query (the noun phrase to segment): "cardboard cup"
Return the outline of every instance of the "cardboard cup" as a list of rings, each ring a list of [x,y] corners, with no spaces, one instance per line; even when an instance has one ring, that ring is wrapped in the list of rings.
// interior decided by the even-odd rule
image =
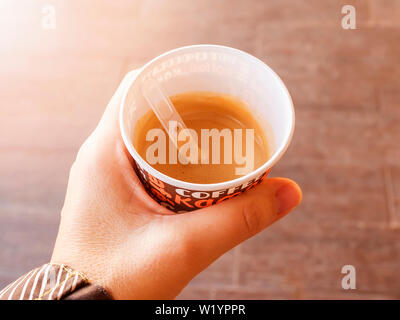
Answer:
[[[136,76],[131,78],[126,87],[121,104],[120,115],[120,126],[122,137],[127,148],[134,160],[134,168],[146,191],[160,204],[177,213],[191,211],[219,203],[239,195],[260,183],[267,175],[273,166],[285,152],[292,139],[295,121],[294,107],[289,92],[277,74],[263,62],[249,54],[233,48],[216,45],[194,45],[179,48],[165,53],[150,61],[136,72]],[[259,119],[270,145],[271,157],[260,167],[246,175],[230,181],[210,184],[199,184],[186,182],[172,178],[156,170],[143,159],[135,149],[132,143],[134,128],[137,122],[150,108],[142,94],[141,88],[147,77],[157,80],[167,96],[193,91],[208,91],[235,96],[245,102],[255,118]]]

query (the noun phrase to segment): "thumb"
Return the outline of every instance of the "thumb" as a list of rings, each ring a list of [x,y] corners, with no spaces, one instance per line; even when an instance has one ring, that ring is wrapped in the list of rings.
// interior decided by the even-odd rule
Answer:
[[[217,205],[209,207],[194,212],[176,216],[179,229],[183,234],[186,251],[191,256],[192,254],[196,256],[188,258],[197,260],[195,264],[205,267],[216,259],[221,255],[235,246],[258,233],[287,214],[301,202],[302,194],[300,187],[292,180],[284,178],[271,178],[264,181],[256,187],[235,198]]]

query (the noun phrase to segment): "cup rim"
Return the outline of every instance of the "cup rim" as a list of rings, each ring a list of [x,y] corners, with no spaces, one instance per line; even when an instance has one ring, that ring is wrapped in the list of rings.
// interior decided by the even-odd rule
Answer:
[[[295,113],[293,101],[288,90],[280,77],[264,62],[252,55],[241,50],[226,46],[210,44],[193,45],[185,46],[170,50],[152,59],[139,69],[137,74],[129,80],[124,90],[121,101],[119,118],[121,134],[126,147],[134,160],[138,162],[140,166],[147,171],[153,176],[162,180],[167,183],[179,188],[192,190],[205,191],[224,189],[243,184],[255,177],[259,176],[277,163],[286,151],[292,139],[295,125]],[[193,48],[216,48],[230,51],[248,58],[252,60],[267,70],[277,82],[289,99],[291,116],[290,127],[290,132],[284,140],[285,141],[273,154],[265,163],[255,170],[245,175],[238,178],[222,182],[208,184],[192,183],[170,177],[159,171],[154,168],[143,159],[135,149],[132,143],[126,133],[126,129],[123,121],[127,95],[140,74],[154,63],[161,58],[171,54]]]

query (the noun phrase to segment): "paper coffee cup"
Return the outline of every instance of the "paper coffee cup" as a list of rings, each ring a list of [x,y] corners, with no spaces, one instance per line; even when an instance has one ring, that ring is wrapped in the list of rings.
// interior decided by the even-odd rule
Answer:
[[[285,152],[292,138],[295,120],[293,104],[289,92],[277,74],[263,62],[249,54],[233,48],[216,45],[193,45],[172,50],[157,57],[143,66],[129,82],[123,95],[120,112],[120,126],[122,137],[127,148],[134,160],[134,169],[149,195],[162,205],[177,213],[191,211],[219,203],[237,196],[259,184],[267,175],[273,166]],[[205,91],[231,95],[237,97],[245,103],[256,119],[261,119],[260,123],[263,127],[266,137],[270,144],[271,155],[267,162],[248,174],[232,180],[224,182],[209,184],[190,183],[172,178],[156,170],[141,157],[132,144],[135,125],[150,108],[142,94],[141,86],[147,78],[153,78],[160,84],[167,96],[194,91]]]

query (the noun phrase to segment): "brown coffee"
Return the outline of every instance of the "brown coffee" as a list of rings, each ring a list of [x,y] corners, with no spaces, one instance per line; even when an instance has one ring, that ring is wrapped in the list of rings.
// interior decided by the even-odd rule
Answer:
[[[223,182],[235,179],[247,173],[256,169],[266,162],[270,157],[268,141],[262,128],[243,102],[233,96],[209,92],[190,92],[170,96],[171,100],[189,130],[194,129],[198,137],[199,157],[198,163],[190,163],[186,164],[179,162],[179,156],[176,164],[168,156],[173,145],[168,137],[167,131],[164,129],[152,110],[145,114],[136,124],[133,135],[133,145],[142,158],[152,165],[155,169],[173,178],[188,182],[204,184]],[[164,159],[166,163],[151,163],[147,158],[149,154],[148,152],[157,139],[145,139],[151,129],[161,129],[166,137],[166,149],[156,151],[156,156],[160,156],[160,152],[166,153]],[[221,133],[218,139],[213,140],[211,133]],[[203,154],[203,159],[199,155],[207,149],[208,143],[208,156]],[[179,141],[178,147],[186,142]],[[219,157],[213,157],[219,150]],[[250,152],[253,147],[254,151]],[[231,144],[231,148],[227,147]]]

